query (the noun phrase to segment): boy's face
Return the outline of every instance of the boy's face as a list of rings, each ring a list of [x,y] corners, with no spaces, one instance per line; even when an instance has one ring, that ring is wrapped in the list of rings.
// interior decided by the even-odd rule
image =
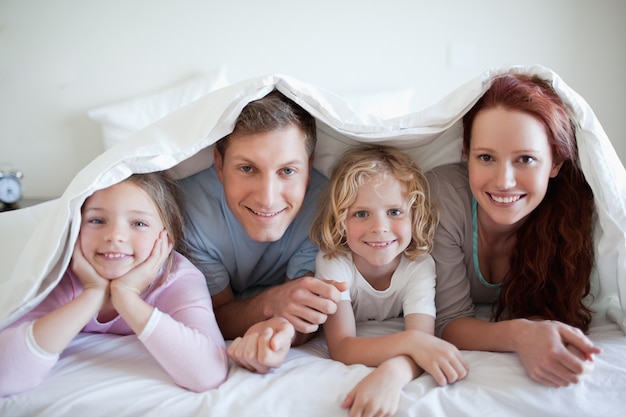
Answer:
[[[408,195],[406,189],[403,184],[390,174],[380,174],[370,178],[359,187],[355,202],[349,207],[345,223],[347,244],[351,251],[354,263],[365,279],[374,284],[371,280],[373,276],[379,276],[386,273],[390,276],[398,265],[402,255],[411,242],[412,238],[412,218]]]
[[[311,161],[306,151],[304,134],[298,127],[290,126],[280,130],[249,135],[231,136],[223,158],[215,151],[215,160],[218,177],[224,186],[226,201],[229,208],[251,239],[261,242],[270,242],[279,240],[300,211],[310,179]]]

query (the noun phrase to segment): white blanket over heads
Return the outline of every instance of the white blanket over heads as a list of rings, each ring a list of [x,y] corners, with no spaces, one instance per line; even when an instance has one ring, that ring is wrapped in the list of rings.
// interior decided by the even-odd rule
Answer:
[[[103,153],[77,174],[60,198],[37,206],[0,214],[0,229],[2,236],[0,255],[0,327],[6,326],[35,306],[53,289],[68,266],[79,229],[81,204],[93,192],[119,182],[133,173],[169,170],[177,177],[185,177],[213,164],[211,145],[232,131],[236,118],[247,103],[277,89],[298,103],[316,118],[318,125],[318,144],[315,155],[315,167],[327,175],[338,156],[345,148],[358,143],[382,143],[396,146],[411,154],[425,170],[446,163],[459,161],[461,157],[461,118],[490,85],[492,78],[507,71],[536,74],[551,82],[558,93],[572,109],[572,115],[578,124],[577,137],[582,168],[595,196],[598,214],[596,232],[596,266],[593,277],[594,307],[601,315],[607,313],[626,333],[626,173],[603,129],[588,104],[553,71],[541,66],[506,67],[489,70],[457,89],[429,108],[385,121],[375,115],[359,114],[342,98],[330,92],[288,77],[279,75],[255,78],[214,91],[151,125]]]

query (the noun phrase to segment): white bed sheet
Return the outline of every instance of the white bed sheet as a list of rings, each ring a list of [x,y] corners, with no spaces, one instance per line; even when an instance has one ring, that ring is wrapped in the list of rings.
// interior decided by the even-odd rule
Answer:
[[[193,393],[177,387],[135,337],[97,334],[82,334],[75,339],[46,379],[34,390],[0,400],[0,415],[8,417],[41,417],[46,416],[89,417],[254,416],[348,416],[339,404],[353,386],[371,370],[363,365],[348,366],[329,359],[324,338],[321,334],[305,345],[291,350],[283,366],[265,375],[255,374],[232,365],[227,381],[217,389],[201,393]],[[397,416],[510,417],[546,416],[577,417],[622,417],[626,411],[626,341],[617,324],[599,319],[592,327],[589,337],[604,350],[597,358],[594,371],[577,385],[559,389],[542,386],[529,379],[516,354],[463,351],[472,369],[466,379],[445,387],[438,387],[430,376],[424,374],[407,385],[402,395]],[[383,323],[370,322],[359,326],[359,335],[379,335],[402,329],[402,320],[391,320]]]

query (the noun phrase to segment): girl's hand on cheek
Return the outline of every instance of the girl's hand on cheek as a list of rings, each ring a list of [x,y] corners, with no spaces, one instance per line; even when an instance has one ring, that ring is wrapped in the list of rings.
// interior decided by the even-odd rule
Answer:
[[[173,247],[167,236],[167,232],[163,230],[156,241],[149,257],[143,262],[123,276],[112,281],[111,284],[112,288],[131,291],[139,295],[155,280],[160,269],[170,253]]]
[[[73,273],[77,276],[81,283],[84,290],[93,289],[100,289],[106,292],[108,292],[110,281],[100,276],[94,268],[85,257],[82,251],[82,247],[80,245],[80,239],[77,239],[77,242],[74,248],[70,266]]]

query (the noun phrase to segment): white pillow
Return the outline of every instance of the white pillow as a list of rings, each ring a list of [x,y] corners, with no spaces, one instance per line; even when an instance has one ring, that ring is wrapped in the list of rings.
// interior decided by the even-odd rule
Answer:
[[[412,112],[412,102],[414,93],[412,89],[391,89],[372,92],[347,93],[342,95],[354,109],[359,113],[373,114],[382,118],[387,119],[405,115]]]
[[[153,93],[138,96],[93,109],[88,111],[88,116],[101,124],[103,142],[105,150],[124,140],[132,134],[155,122],[163,117],[201,97],[209,92],[229,85],[225,67],[221,67],[209,73]]]

